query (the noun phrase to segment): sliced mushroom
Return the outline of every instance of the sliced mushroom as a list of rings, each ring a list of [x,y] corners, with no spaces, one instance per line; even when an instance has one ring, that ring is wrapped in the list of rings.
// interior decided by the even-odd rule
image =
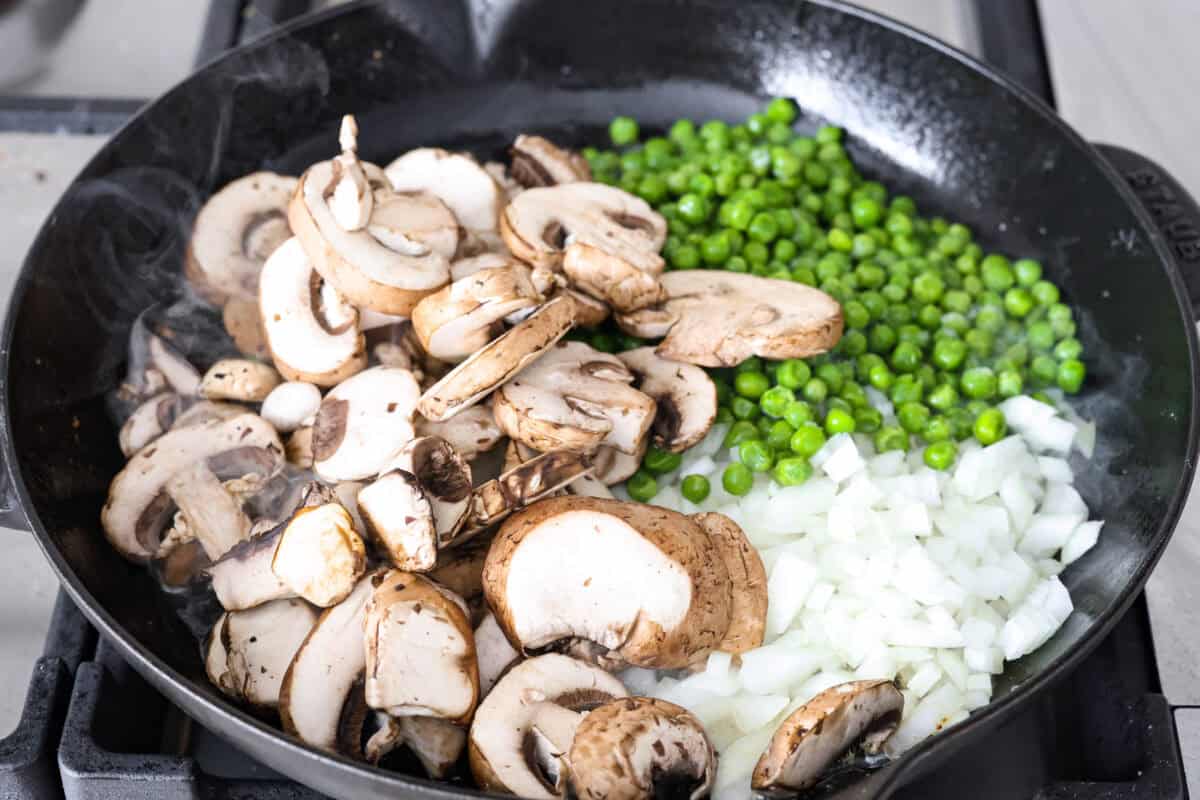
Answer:
[[[198,392],[201,378],[200,374],[182,354],[157,335],[149,334],[145,341],[146,352],[145,363],[160,373],[172,389],[181,395],[188,396],[194,395]],[[131,361],[140,360],[131,353]]]
[[[314,271],[298,240],[288,239],[267,261],[260,276],[260,310],[269,349],[275,365],[281,374],[290,381],[305,381],[321,386],[333,386],[366,367],[365,341],[357,327],[357,315],[353,308],[341,302],[325,302],[332,295],[324,290],[324,283]]]
[[[589,452],[603,444],[628,453],[638,452],[655,417],[655,400],[630,386],[635,377],[617,357],[596,350],[581,342],[568,341],[561,343],[496,391],[493,407],[497,424],[510,437],[540,451],[563,449]]]
[[[265,329],[260,315],[257,295],[241,295],[227,300],[222,310],[222,318],[225,329],[239,351],[244,355],[263,360],[270,360],[271,356],[267,341]]]
[[[509,202],[523,191],[524,187],[511,177],[506,166],[500,162],[490,161],[484,164],[483,168],[496,182],[504,192],[505,199]]]
[[[593,465],[593,476],[607,486],[612,486],[625,481],[633,475],[640,467],[649,443],[648,437],[639,451],[633,454],[623,453],[611,447],[599,447],[590,456],[590,460]]]
[[[433,194],[446,204],[463,227],[473,231],[494,232],[497,228],[499,212],[504,202],[502,190],[490,174],[468,155],[453,153],[437,148],[420,148],[404,154],[387,166],[384,172],[397,192],[425,191]]]
[[[741,527],[727,516],[714,512],[694,514],[691,518],[703,529],[716,552],[725,565],[731,581],[730,622],[729,628],[717,649],[737,655],[759,647],[763,642],[768,601],[766,572],[758,552],[749,541]]]
[[[126,420],[119,431],[119,445],[127,459],[169,430],[184,406],[184,401],[179,395],[172,392],[164,392],[144,402]]]
[[[470,730],[469,749],[470,766],[475,779],[484,790],[505,792],[537,800],[558,797],[559,776],[546,774],[555,765],[544,758],[535,760],[540,729],[542,738],[561,739],[564,720],[567,728],[580,717],[580,713],[628,694],[619,680],[595,666],[557,654],[547,654],[518,663],[502,677],[480,705]],[[559,746],[564,752],[567,746],[560,742]],[[543,746],[542,755],[549,755]]]
[[[306,426],[296,430],[287,439],[285,445],[285,452],[287,461],[294,466],[301,469],[311,469],[314,461],[313,454],[313,426]]]
[[[587,182],[591,180],[591,172],[587,161],[579,154],[559,147],[544,137],[522,134],[517,137],[511,149],[511,164],[509,173],[516,182],[526,188],[544,187],[580,181]]]
[[[431,716],[463,724],[469,722],[478,701],[479,679],[473,634],[464,601],[421,575],[391,570],[375,576],[372,596],[367,606],[364,628],[366,653],[365,696],[369,707],[385,711],[393,717],[414,716]]]
[[[682,514],[655,506],[576,496],[550,498],[517,512],[503,524],[492,545],[483,572],[484,592],[498,622],[511,642],[526,654],[579,639],[593,642],[624,663],[651,668],[682,668],[705,658],[722,640],[730,626],[730,576],[698,525]]]
[[[314,385],[306,382],[290,381],[276,385],[262,401],[260,415],[281,433],[290,433],[302,427],[312,425],[321,403],[321,391]]]
[[[476,628],[474,634],[480,685],[480,697],[486,697],[500,677],[516,662],[521,661],[521,655],[511,645],[497,623],[493,614],[489,611]]]
[[[414,436],[412,417],[421,391],[411,373],[403,369],[379,366],[368,369],[342,382],[329,392],[322,401],[314,422],[313,444],[314,470],[325,481],[357,480],[378,474]]]
[[[469,461],[473,460],[481,453],[492,450],[505,437],[496,424],[490,405],[475,405],[442,422],[434,422],[418,416],[415,420],[416,433],[420,436],[435,436],[445,440],[458,452],[461,457]]]
[[[266,172],[255,172],[228,184],[209,199],[197,215],[185,260],[185,275],[198,293],[215,305],[223,305],[229,300],[240,297],[252,298],[256,293],[259,273],[265,260],[289,235],[285,214],[289,199],[296,187],[296,178]]]
[[[653,428],[655,445],[674,453],[680,453],[700,442],[708,432],[716,418],[717,400],[715,384],[704,370],[695,366],[658,357],[653,347],[642,347],[620,353],[618,357],[635,375],[637,388],[654,399],[658,405]]]
[[[267,396],[281,381],[279,373],[269,365],[245,359],[223,359],[218,361],[204,374],[199,389],[199,395],[212,400],[231,400],[243,402],[262,402]]]
[[[482,605],[482,570],[492,538],[488,533],[484,532],[468,541],[461,543],[457,542],[455,547],[442,553],[439,557],[437,566],[428,574],[430,578],[466,600],[469,607],[478,610]],[[472,619],[482,616],[476,613]]]
[[[412,323],[425,351],[439,360],[454,362],[463,360],[484,346],[503,330],[502,320],[511,313],[540,304],[543,298],[533,285],[528,268],[517,263],[507,267],[482,270],[455,282],[421,300],[413,310]]]
[[[486,395],[531,364],[551,348],[570,330],[574,319],[574,305],[568,298],[555,298],[539,308],[533,315],[489,343],[457,366],[426,391],[417,408],[423,416],[434,421],[444,421],[478,402]]]
[[[481,271],[489,269],[506,268],[518,262],[508,255],[500,253],[483,253],[478,255],[456,259],[450,266],[451,280],[456,282]]]
[[[658,699],[635,697],[610,701],[587,714],[577,727],[568,756],[570,795],[581,800],[650,800],[661,797],[698,799],[707,796],[712,788],[717,766],[717,757],[700,721],[683,707]]]
[[[137,561],[147,560],[158,552],[160,534],[173,507],[163,490],[169,480],[181,470],[197,462],[240,451],[256,451],[269,471],[279,465],[284,449],[274,430],[257,415],[245,413],[236,417],[169,431],[133,456],[111,483],[107,500],[101,512],[101,523],[110,542],[124,557]]]
[[[345,115],[342,120],[339,136],[339,144],[343,152],[334,159],[332,185],[326,188],[326,198],[329,210],[337,223],[346,231],[357,231],[366,227],[373,211],[374,201],[369,179],[363,166],[357,156],[357,145],[358,127],[353,115]]]
[[[295,654],[317,620],[319,614],[303,601],[290,599],[271,602],[249,610],[225,613],[218,620],[206,643],[206,668],[210,681],[231,698],[258,707],[271,709],[278,708],[280,689],[285,673]]]
[[[215,595],[225,610],[245,610],[273,600],[300,597],[319,607],[329,607],[338,603],[348,595],[366,568],[365,544],[355,530],[352,517],[342,505],[330,502],[301,507],[287,521],[264,533],[253,536],[234,546],[208,569]]]
[[[576,242],[567,247],[563,260],[562,267],[571,285],[582,293],[605,303],[618,311],[629,312],[655,305],[666,300],[667,296],[655,273],[647,272],[625,260],[622,256],[612,254],[602,247]]]
[[[459,725],[434,717],[411,716],[396,718],[377,712],[385,720],[379,731],[367,742],[365,756],[367,760],[376,763],[391,750],[401,746],[407,747],[418,759],[430,778],[445,779],[465,750],[467,742],[467,731]]]
[[[606,485],[597,479],[590,473],[584,473],[567,484],[562,490],[555,492],[553,496],[567,493],[586,496],[612,498],[613,494],[608,489]],[[504,454],[504,471],[513,469],[536,458],[540,454],[519,442],[510,440]]]
[[[245,406],[233,403],[200,400],[189,404],[185,410],[177,416],[171,424],[171,430],[175,430],[207,424],[218,421],[229,420],[247,413]]]
[[[201,460],[194,463],[175,474],[165,485],[166,492],[183,515],[190,535],[199,541],[209,559],[217,559],[248,536],[251,523],[237,498],[227,490],[205,461]]]
[[[664,358],[709,367],[735,366],[753,355],[771,359],[803,358],[827,351],[837,343],[843,331],[842,309],[837,301],[822,292],[799,283],[716,270],[687,270],[670,272],[660,279],[669,297],[661,306],[616,316],[618,323],[627,333],[644,338],[666,337],[657,347],[657,354]]]
[[[286,673],[280,690],[279,711],[284,730],[308,744],[329,751],[336,751],[340,721],[353,691],[362,692],[362,677],[366,664],[362,638],[366,606],[373,592],[372,575],[367,575],[359,580],[344,600],[322,613],[297,651]]]
[[[752,775],[752,786],[756,789],[784,789],[797,791],[809,788],[818,782],[822,774],[839,757],[858,743],[867,754],[877,754],[900,723],[905,698],[892,681],[869,680],[844,683],[825,690],[787,717],[775,732],[768,747],[759,760]]]
[[[565,451],[552,451],[534,457],[505,471],[495,479],[485,482],[475,489],[471,499],[471,509],[455,542],[464,541],[485,528],[498,522],[513,512],[555,494],[561,489],[589,472],[590,466],[586,457],[581,454]]]
[[[390,314],[407,315],[419,299],[446,284],[449,276],[449,260],[458,247],[458,223],[447,207],[430,194],[398,194],[385,187],[373,190],[370,217],[364,229],[347,230],[339,224],[330,206],[327,191],[338,183],[340,169],[335,160],[317,163],[304,173],[287,209],[290,226],[319,273],[353,304]]]
[[[574,301],[576,308],[576,326],[588,328],[597,327],[607,320],[611,312],[610,307],[604,302],[577,291],[568,289],[564,292]]]
[[[615,496],[603,482],[590,475],[582,475],[567,486],[567,490],[570,494],[588,497],[611,499]]]

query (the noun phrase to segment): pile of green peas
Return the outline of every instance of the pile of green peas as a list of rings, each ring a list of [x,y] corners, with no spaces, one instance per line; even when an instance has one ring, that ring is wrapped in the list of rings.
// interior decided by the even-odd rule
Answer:
[[[675,121],[664,135],[642,139],[638,123],[630,117],[616,117],[609,127],[612,149],[584,149],[595,179],[639,196],[664,215],[670,228],[663,252],[669,269],[721,269],[813,285],[841,302],[846,328],[834,351],[816,357],[773,362],[752,358],[731,370],[711,370],[719,396],[718,422],[730,424],[724,445],[736,448],[737,459],[724,470],[721,483],[730,494],[743,495],[753,487],[755,473],[765,473],[784,486],[800,485],[814,473],[809,460],[833,434],[856,432],[871,435],[879,453],[922,445],[924,463],[941,471],[953,466],[960,441],[973,437],[986,446],[1006,436],[1006,422],[996,403],[1023,393],[1051,403],[1042,390],[1055,387],[1070,395],[1079,392],[1087,375],[1073,313],[1036,260],[985,252],[966,225],[919,215],[914,201],[860,175],[845,150],[842,129],[822,126],[810,137],[793,131],[798,107],[789,99],[777,97],[742,123]],[[657,477],[679,469],[680,456],[652,448],[626,486],[632,498],[647,502],[658,492]],[[680,485],[684,498],[699,503],[712,491],[704,475],[688,475]],[[887,396],[895,408],[895,420],[885,420],[868,400],[867,386]],[[634,344],[622,336],[604,332],[591,335],[613,351]]]

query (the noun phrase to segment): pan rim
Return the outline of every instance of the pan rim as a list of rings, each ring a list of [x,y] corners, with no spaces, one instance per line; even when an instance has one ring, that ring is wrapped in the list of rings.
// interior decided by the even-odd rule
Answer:
[[[1104,612],[1087,627],[1076,644],[1005,695],[995,699],[949,731],[949,735],[928,737],[883,769],[864,778],[860,786],[870,785],[881,797],[893,791],[955,737],[993,727],[1014,715],[1026,701],[1058,680],[1089,655],[1133,603],[1165,549],[1179,521],[1194,477],[1200,420],[1200,394],[1196,390],[1200,359],[1194,313],[1177,262],[1152,218],[1114,166],[1041,99],[999,71],[958,48],[886,16],[841,0],[804,0],[809,3],[856,18],[918,42],[990,80],[1052,126],[1062,141],[1086,153],[1149,236],[1150,246],[1168,277],[1184,327],[1192,391],[1185,464],[1155,528],[1147,560]],[[238,737],[253,737],[278,749],[281,757],[304,756],[338,772],[353,770],[376,780],[381,777],[430,797],[453,798],[496,795],[441,782],[387,771],[305,745],[217,696],[210,694],[169,665],[123,627],[85,586],[49,535],[41,521],[17,464],[15,446],[7,426],[12,414],[9,368],[17,315],[33,277],[32,256],[44,247],[52,211],[25,255],[7,307],[0,344],[0,414],[2,458],[13,491],[32,532],[68,594],[88,619],[149,682],[190,713],[227,719]],[[266,47],[297,30],[380,3],[376,0],[357,1],[303,16],[250,43],[234,48],[211,60],[135,114],[84,167],[81,174],[87,174],[108,149],[165,96],[183,90],[195,75],[242,53]]]

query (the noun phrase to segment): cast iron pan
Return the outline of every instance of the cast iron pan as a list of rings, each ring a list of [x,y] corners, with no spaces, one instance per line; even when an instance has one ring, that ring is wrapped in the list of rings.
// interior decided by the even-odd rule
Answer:
[[[832,2],[673,2],[567,3],[560,0],[411,0],[346,6],[305,20],[207,66],[144,111],[106,145],[68,190],[30,251],[12,299],[3,341],[4,454],[15,497],[14,517],[33,530],[72,597],[137,670],[185,711],[259,760],[323,792],[344,798],[461,797],[467,789],[388,773],[309,749],[230,705],[205,681],[196,643],[145,571],[122,560],[105,542],[97,521],[108,483],[123,462],[104,400],[122,376],[126,336],[134,317],[152,303],[168,304],[180,294],[180,266],[192,216],[204,198],[232,178],[262,168],[295,173],[334,152],[338,118],[357,113],[364,157],[381,162],[415,145],[441,144],[495,157],[518,131],[541,131],[570,144],[599,140],[603,124],[620,112],[661,127],[678,116],[742,118],[770,94],[797,97],[805,128],[828,122],[847,127],[852,155],[866,172],[931,209],[970,223],[987,246],[1040,258],[1078,310],[1091,373],[1080,410],[1099,422],[1096,460],[1076,464],[1093,515],[1107,520],[1099,546],[1063,574],[1078,609],[1053,640],[1006,671],[990,707],[842,791],[855,796],[884,796],[995,726],[1078,661],[1118,618],[1147,578],[1180,514],[1196,456],[1197,353],[1192,304],[1179,270],[1197,267],[1197,209],[1169,178],[1132,154],[1092,148],[1029,94],[956,51],[880,17]],[[1118,169],[1125,171],[1150,202],[1140,203]]]

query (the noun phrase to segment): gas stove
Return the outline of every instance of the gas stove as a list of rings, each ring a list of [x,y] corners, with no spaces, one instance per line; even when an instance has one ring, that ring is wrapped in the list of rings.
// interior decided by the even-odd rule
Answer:
[[[0,798],[66,798],[70,800],[163,800],[179,798],[298,800],[323,796],[264,767],[192,721],[144,682],[89,625],[67,597],[59,594],[42,657],[36,662],[23,713],[14,733],[0,740]],[[907,800],[1040,798],[1046,800],[1182,800],[1188,796],[1176,730],[1185,731],[1184,716],[1163,697],[1145,597],[1140,597],[1100,646],[1067,678],[994,733],[963,750],[940,769],[892,795]],[[1049,102],[1054,102],[1035,0],[975,0],[973,11],[982,55]],[[115,130],[140,105],[140,101],[97,98],[0,97],[0,132],[102,134]],[[227,48],[260,36],[277,24],[324,3],[304,0],[213,0],[195,63],[204,63]]]

